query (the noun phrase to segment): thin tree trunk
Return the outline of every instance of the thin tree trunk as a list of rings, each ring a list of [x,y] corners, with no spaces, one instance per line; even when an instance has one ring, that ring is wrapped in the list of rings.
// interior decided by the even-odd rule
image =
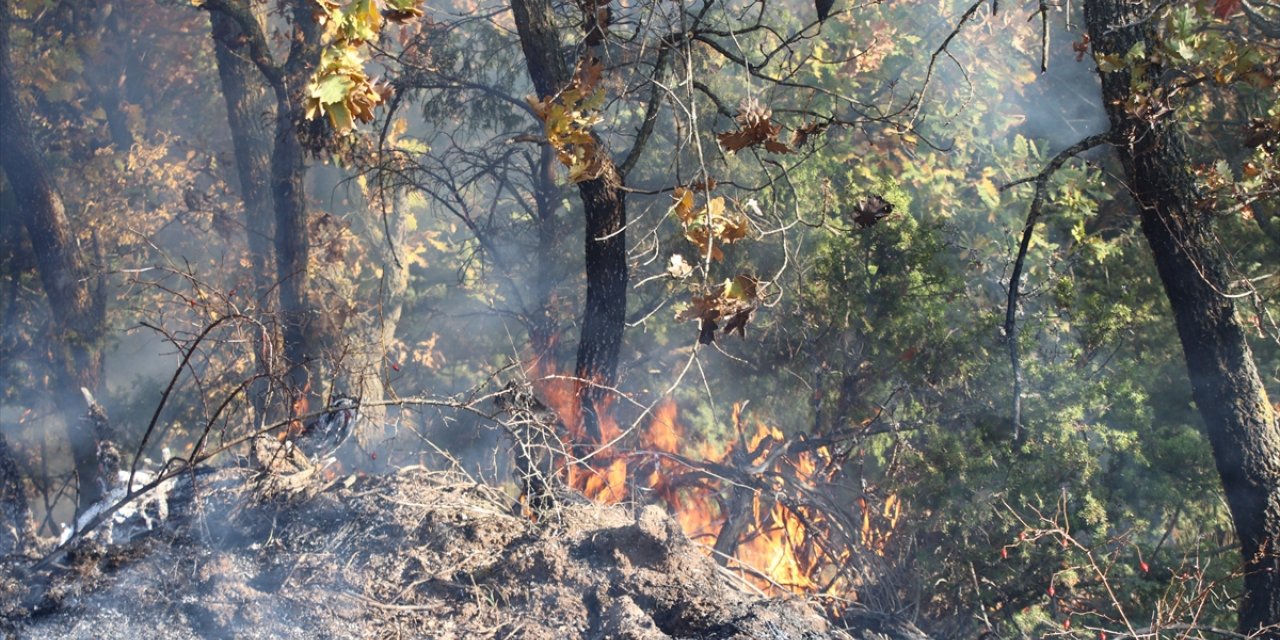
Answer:
[[[245,225],[253,278],[257,317],[267,328],[269,314],[276,305],[271,303],[275,293],[273,238],[274,234],[273,204],[270,184],[272,131],[268,124],[274,121],[274,110],[269,89],[251,61],[245,34],[236,21],[221,12],[209,12],[222,91],[226,104],[245,216]],[[262,377],[249,389],[258,426],[267,420],[267,407],[272,367],[271,356],[273,336],[265,331],[255,331],[254,346],[256,373]]]
[[[79,419],[80,388],[97,389],[101,375],[101,347],[105,305],[100,281],[95,291],[90,287],[91,277],[74,236],[59,193],[48,174],[33,139],[26,109],[18,98],[9,41],[10,7],[8,0],[0,0],[0,139],[4,140],[4,151],[0,155],[0,162],[18,201],[18,211],[33,248],[41,281],[52,310],[55,342],[51,347],[55,379],[56,406],[63,408],[79,483],[79,503],[82,509],[100,497],[95,440]]]
[[[131,35],[109,27],[109,23],[121,21],[120,13],[124,9],[112,2],[86,3],[78,9],[76,20],[79,33],[76,38],[77,50],[85,65],[83,79],[91,97],[103,111],[106,117],[109,132],[117,151],[127,154],[133,145],[134,140],[123,105],[122,87],[126,70],[121,50],[128,50],[127,41]]]
[[[600,432],[597,420],[598,404],[606,397],[607,388],[616,384],[618,356],[625,326],[627,266],[625,233],[626,213],[623,180],[607,152],[602,149],[602,169],[599,177],[578,184],[585,217],[585,265],[587,280],[586,302],[582,318],[575,376],[584,382],[580,392],[586,435],[594,443],[600,443]],[[547,0],[510,0],[530,77],[539,96],[545,98],[563,90],[572,78],[564,62],[559,34],[554,24],[552,4]]]
[[[374,194],[375,204],[371,206],[364,235],[373,246],[370,253],[381,267],[383,275],[375,303],[370,311],[356,316],[350,330],[351,347],[344,373],[346,392],[357,396],[367,405],[361,409],[362,420],[355,435],[357,442],[367,449],[388,435],[383,430],[388,407],[372,405],[386,397],[387,353],[393,343],[402,312],[409,279],[408,265],[403,259],[402,249],[406,232],[404,222],[411,214],[404,210],[404,202],[387,188],[385,193]],[[386,214],[385,226],[381,217]],[[386,200],[384,209],[382,199]]]
[[[1128,68],[1101,74],[1104,100],[1132,195],[1138,204],[1142,227],[1172,308],[1188,368],[1195,402],[1203,420],[1240,544],[1245,574],[1237,630],[1246,635],[1274,625],[1263,637],[1280,638],[1280,496],[1280,430],[1231,299],[1224,296],[1227,280],[1211,227],[1212,211],[1201,206],[1181,128],[1171,113],[1157,117],[1136,115],[1125,106],[1134,104],[1132,71]],[[1154,6],[1117,0],[1089,0],[1085,6],[1089,35],[1098,54],[1123,56],[1137,43],[1156,51],[1147,17]],[[1162,99],[1160,66],[1152,61],[1144,71],[1151,108],[1157,110]]]
[[[557,231],[557,215],[560,190],[556,184],[554,172],[558,161],[550,144],[543,144],[537,164],[538,174],[535,178],[533,189],[537,229],[537,253],[534,257],[535,263],[535,275],[532,316],[529,326],[530,340],[536,359],[555,358],[554,350],[557,331],[557,324],[552,312],[552,293],[555,276],[553,267],[560,240]]]

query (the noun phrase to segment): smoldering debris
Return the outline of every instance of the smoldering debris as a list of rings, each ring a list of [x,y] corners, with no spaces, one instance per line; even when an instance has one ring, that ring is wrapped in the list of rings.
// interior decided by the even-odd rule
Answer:
[[[555,521],[538,523],[513,515],[511,496],[462,476],[412,467],[384,476],[347,476],[306,492],[265,492],[259,474],[243,469],[220,469],[206,475],[193,499],[169,501],[170,516],[122,544],[91,538],[71,542],[63,558],[44,572],[32,572],[29,562],[8,562],[0,576],[0,624],[7,635],[32,639],[122,637],[185,638],[555,638],[890,638],[880,632],[836,629],[804,601],[766,598],[723,570],[681,532],[679,525],[658,507],[631,508],[565,500]]]

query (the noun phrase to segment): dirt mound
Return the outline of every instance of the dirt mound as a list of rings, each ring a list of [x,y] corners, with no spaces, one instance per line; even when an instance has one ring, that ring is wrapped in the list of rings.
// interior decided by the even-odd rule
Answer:
[[[565,500],[554,515],[537,524],[511,514],[510,498],[490,487],[411,468],[385,477],[364,476],[300,491],[265,490],[247,471],[221,470],[205,479],[188,506],[170,505],[170,518],[155,530],[128,543],[105,546],[90,539],[74,543],[50,571],[23,574],[13,566],[0,583],[0,597],[8,596],[7,634],[25,638],[491,638],[750,639],[883,638],[878,632],[838,630],[801,602],[762,598],[728,576],[682,533],[662,509],[651,506],[636,511]]]

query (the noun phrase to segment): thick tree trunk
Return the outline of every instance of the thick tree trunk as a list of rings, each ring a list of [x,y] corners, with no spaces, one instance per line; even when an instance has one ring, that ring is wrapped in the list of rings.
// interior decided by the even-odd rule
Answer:
[[[269,176],[275,223],[274,242],[279,300],[279,315],[282,328],[284,373],[292,408],[317,410],[324,364],[336,345],[337,336],[323,309],[316,309],[310,287],[308,209],[304,183],[307,170],[306,158],[298,133],[298,124],[303,122],[301,95],[312,70],[319,61],[321,33],[310,2],[297,0],[290,3],[292,23],[289,54],[283,65],[274,60],[263,29],[253,16],[250,4],[244,0],[209,0],[201,6],[236,22],[242,33],[247,55],[271,88],[275,99],[275,119]]]
[[[250,59],[246,35],[235,20],[215,10],[210,15],[215,51],[222,91],[226,104],[243,204],[253,280],[256,317],[266,326],[270,326],[268,316],[275,306],[271,301],[275,294],[273,237],[274,233],[273,202],[270,188],[272,139],[270,123],[274,121],[274,107],[270,91]],[[262,425],[267,418],[267,404],[272,366],[270,360],[272,335],[264,331],[256,331],[254,348],[257,374],[262,376],[250,389],[257,425]]]
[[[575,376],[584,382],[580,394],[587,437],[598,444],[600,435],[596,420],[597,406],[606,395],[607,389],[616,383],[618,356],[625,325],[627,267],[625,234],[626,210],[622,178],[606,151],[602,150],[602,170],[599,177],[578,183],[585,219],[585,264],[587,279],[586,301],[582,319]],[[510,0],[530,77],[540,98],[550,96],[565,88],[571,79],[570,71],[565,65],[558,31],[554,24],[552,4],[547,0]]]
[[[1191,379],[1194,399],[1202,416],[1241,547],[1245,576],[1238,625],[1240,633],[1249,634],[1274,625],[1263,637],[1280,638],[1280,430],[1231,300],[1223,295],[1227,281],[1211,228],[1212,211],[1200,206],[1191,165],[1174,112],[1160,116],[1134,115],[1135,98],[1148,99],[1146,114],[1159,113],[1163,97],[1160,65],[1152,63],[1144,70],[1148,91],[1141,96],[1134,94],[1133,72],[1128,68],[1102,75],[1103,97],[1132,194],[1140,209],[1141,223],[1173,311]],[[1148,52],[1157,50],[1149,33],[1151,5],[1120,0],[1089,0],[1085,6],[1089,34],[1098,55],[1123,55],[1140,42]]]
[[[325,373],[323,368],[336,345],[337,337],[324,309],[317,309],[311,288],[307,198],[304,184],[307,171],[305,153],[299,137],[298,126],[304,119],[301,96],[312,70],[319,61],[321,33],[310,2],[297,0],[292,3],[293,32],[290,53],[283,67],[283,87],[277,88],[276,125],[271,164],[271,188],[275,209],[275,245],[286,373],[295,407],[300,405],[296,399],[306,399],[302,406],[315,411]]]
[[[101,283],[94,291],[90,286],[92,278],[80,252],[58,191],[48,175],[29,128],[27,112],[17,95],[9,42],[10,8],[8,0],[0,0],[0,138],[5,142],[0,161],[18,202],[18,210],[31,242],[42,284],[51,307],[55,342],[51,349],[56,378],[56,406],[63,407],[80,488],[79,503],[82,509],[98,498],[96,446],[92,434],[85,431],[79,418],[80,388],[96,389],[101,377],[101,339],[105,309]]]

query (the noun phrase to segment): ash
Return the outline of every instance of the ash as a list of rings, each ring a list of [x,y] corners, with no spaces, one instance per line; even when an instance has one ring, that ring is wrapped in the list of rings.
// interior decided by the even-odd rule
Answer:
[[[84,536],[72,541],[59,561],[43,571],[13,560],[0,566],[0,629],[8,636],[26,638],[391,638],[659,639],[664,638],[745,639],[891,638],[868,629],[836,629],[807,602],[767,598],[714,563],[660,507],[629,508],[581,503],[564,503],[558,526],[549,527],[512,515],[510,495],[457,474],[435,473],[414,467],[383,476],[348,476],[305,491],[271,493],[252,471],[232,468],[208,472],[193,494],[179,499],[172,486],[139,503],[110,536]],[[122,531],[123,523],[140,521],[136,530]],[[169,518],[157,517],[164,503]]]

